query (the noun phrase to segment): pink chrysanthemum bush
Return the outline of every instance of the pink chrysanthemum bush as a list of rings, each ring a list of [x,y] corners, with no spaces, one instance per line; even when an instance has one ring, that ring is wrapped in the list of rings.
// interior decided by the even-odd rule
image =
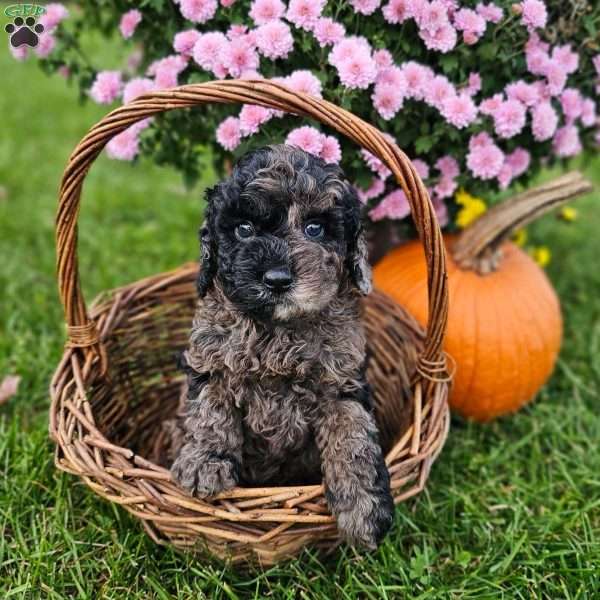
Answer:
[[[83,96],[101,104],[127,103],[146,92],[187,83],[229,78],[263,78],[280,82],[297,91],[330,100],[379,127],[408,153],[428,186],[442,224],[452,223],[456,210],[453,198],[460,187],[476,195],[492,193],[529,180],[542,167],[598,147],[600,139],[597,111],[600,88],[599,3],[550,0],[497,1],[425,0],[350,0],[341,3],[318,0],[154,0],[142,3],[93,0],[78,7],[49,4],[43,19],[46,29],[36,53],[45,69],[76,81]],[[232,159],[253,147],[275,142],[295,144],[331,163],[340,163],[354,182],[372,220],[406,218],[410,212],[406,198],[392,180],[386,167],[375,157],[313,123],[283,118],[280,112],[246,104],[242,107],[211,106],[203,110],[201,119],[183,110],[143,121],[111,141],[106,152],[114,159],[131,160],[141,154],[180,168],[188,182],[194,182],[207,154],[220,174]],[[121,64],[97,64],[92,56],[86,57],[80,42],[87,29],[121,37],[124,51]],[[15,59],[27,59],[27,51],[15,52]],[[199,142],[211,147],[208,154]]]

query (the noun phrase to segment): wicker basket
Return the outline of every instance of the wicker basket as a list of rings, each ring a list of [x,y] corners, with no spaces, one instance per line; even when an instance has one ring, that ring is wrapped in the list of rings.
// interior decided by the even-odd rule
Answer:
[[[234,80],[191,85],[148,94],[110,113],[87,134],[72,154],[63,176],[56,226],[58,278],[68,334],[67,347],[51,383],[50,435],[57,445],[56,466],[79,477],[99,495],[122,506],[140,519],[153,540],[185,548],[207,548],[214,554],[235,561],[257,559],[266,565],[296,554],[309,545],[331,550],[340,543],[334,520],[328,510],[322,485],[263,488],[236,488],[205,500],[193,499],[172,482],[169,471],[150,461],[164,419],[172,415],[178,400],[182,377],[175,366],[174,353],[186,345],[194,307],[197,264],[185,265],[172,272],[159,274],[102,295],[88,312],[80,287],[77,258],[77,222],[82,184],[87,171],[106,143],[133,123],[161,112],[209,103],[246,103],[257,104],[312,118],[338,131],[380,158],[388,166],[407,195],[427,259],[429,278],[429,321],[426,336],[408,314],[382,294],[374,292],[364,302],[369,358],[368,378],[374,390],[376,409],[396,504],[423,490],[431,465],[446,439],[449,420],[447,397],[449,381],[442,345],[446,324],[448,298],[443,241],[425,188],[406,156],[374,127],[329,102],[290,91],[275,82]]]

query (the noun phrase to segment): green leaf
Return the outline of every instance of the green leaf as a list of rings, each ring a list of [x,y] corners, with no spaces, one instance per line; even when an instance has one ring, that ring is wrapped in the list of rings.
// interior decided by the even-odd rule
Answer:
[[[454,54],[446,54],[440,58],[440,64],[444,72],[448,74],[455,70],[458,66],[458,57]]]
[[[477,52],[482,59],[487,60],[493,60],[496,56],[498,50],[498,46],[493,43],[482,44],[478,49]]]
[[[465,569],[469,564],[472,558],[471,553],[465,550],[461,550],[456,556],[456,562],[461,568]]]
[[[415,152],[419,155],[426,153],[434,146],[435,141],[433,136],[420,136],[415,142]]]

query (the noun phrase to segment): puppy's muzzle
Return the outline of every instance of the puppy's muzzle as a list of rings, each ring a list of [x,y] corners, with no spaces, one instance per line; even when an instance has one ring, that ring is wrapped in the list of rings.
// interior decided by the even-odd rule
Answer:
[[[288,290],[291,286],[293,282],[293,278],[289,268],[283,266],[270,269],[263,275],[263,282],[268,289],[274,292],[282,292]]]

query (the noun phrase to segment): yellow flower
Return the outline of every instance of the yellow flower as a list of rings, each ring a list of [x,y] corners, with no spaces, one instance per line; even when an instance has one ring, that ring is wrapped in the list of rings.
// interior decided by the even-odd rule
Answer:
[[[548,265],[551,259],[551,253],[550,249],[546,246],[540,246],[532,249],[530,253],[537,264],[542,268]]]
[[[578,210],[570,206],[566,206],[561,209],[560,214],[561,218],[567,222],[571,222],[575,221],[578,217]]]
[[[479,199],[471,195],[462,188],[455,194],[455,199],[457,203],[466,206],[474,201]]]
[[[512,237],[512,241],[519,247],[523,247],[527,241],[528,235],[526,229],[522,228],[515,231]]]
[[[473,196],[461,188],[456,194],[455,197],[456,202],[463,207],[457,215],[456,220],[457,225],[462,228],[465,228],[483,214],[487,209],[485,202],[480,198]]]
[[[486,212],[487,208],[484,201],[482,199],[470,197],[472,198],[466,202],[463,207],[458,213],[456,219],[456,224],[461,228],[465,228],[480,217],[480,216]]]

